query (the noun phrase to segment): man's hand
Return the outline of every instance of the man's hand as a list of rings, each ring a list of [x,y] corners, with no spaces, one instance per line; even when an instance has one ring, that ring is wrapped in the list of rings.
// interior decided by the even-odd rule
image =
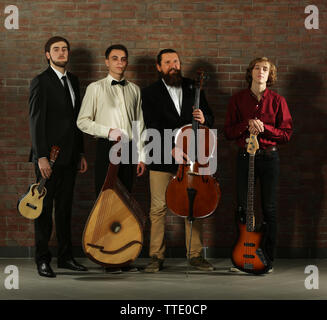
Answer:
[[[201,109],[195,109],[192,114],[195,120],[199,122],[200,124],[204,124],[205,120],[205,118]]]
[[[257,119],[250,119],[249,122],[249,129],[248,129],[251,134],[258,135],[260,133],[264,132],[264,124],[261,120]]]
[[[183,152],[183,150],[178,147],[176,147],[172,149],[172,155],[175,159],[178,164],[183,164],[190,163],[190,160],[187,154]]]
[[[143,162],[139,162],[137,166],[137,177],[139,177],[143,175],[146,170],[146,166]]]
[[[109,140],[116,141],[120,141],[122,137],[123,134],[121,130],[117,128],[113,128],[109,130],[109,132],[108,136]]]
[[[52,170],[49,162],[47,158],[43,157],[38,159],[38,163],[39,169],[43,178],[45,179],[49,179],[52,173]]]
[[[87,171],[88,167],[87,161],[85,157],[86,156],[81,156],[80,164],[80,168],[78,172],[81,173],[85,173]]]

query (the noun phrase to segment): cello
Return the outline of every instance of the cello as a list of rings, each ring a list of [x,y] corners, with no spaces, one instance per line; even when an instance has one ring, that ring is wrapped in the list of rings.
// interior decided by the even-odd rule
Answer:
[[[188,155],[189,160],[188,163],[179,164],[177,173],[168,184],[166,191],[166,203],[169,210],[173,213],[189,220],[192,228],[192,223],[194,219],[207,217],[215,211],[218,205],[221,195],[220,187],[218,182],[210,172],[210,159],[213,159],[217,148],[217,137],[208,127],[201,125],[193,118],[192,123],[184,126],[179,129],[175,137],[175,145]],[[194,109],[198,109],[200,105],[200,92],[202,88],[204,77],[204,71],[198,71],[199,75],[196,84]]]
[[[140,253],[143,245],[143,228],[145,220],[145,214],[137,202],[127,190],[118,177],[119,164],[114,164],[110,162],[104,183],[100,193],[89,216],[83,232],[83,248],[85,253],[89,259],[105,267],[123,267],[128,265],[134,261]],[[119,145],[115,144],[112,148]],[[116,154],[120,155],[119,150]]]

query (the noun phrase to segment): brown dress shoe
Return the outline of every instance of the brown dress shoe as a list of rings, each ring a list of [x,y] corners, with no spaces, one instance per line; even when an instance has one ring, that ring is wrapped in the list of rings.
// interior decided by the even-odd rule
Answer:
[[[211,264],[205,259],[201,256],[199,256],[191,258],[189,262],[191,266],[192,266],[199,270],[204,271],[213,271],[214,269],[213,265]]]
[[[151,262],[148,264],[144,270],[145,272],[150,273],[154,273],[160,271],[162,269],[164,260],[163,259],[159,259],[157,256],[153,256]]]

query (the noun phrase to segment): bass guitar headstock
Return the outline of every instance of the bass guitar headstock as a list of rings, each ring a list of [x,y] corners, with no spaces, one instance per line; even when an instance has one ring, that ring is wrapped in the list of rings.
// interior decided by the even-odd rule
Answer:
[[[257,138],[257,136],[252,134],[250,134],[250,135],[247,148],[247,152],[251,155],[255,155],[256,152],[259,148],[259,144]]]

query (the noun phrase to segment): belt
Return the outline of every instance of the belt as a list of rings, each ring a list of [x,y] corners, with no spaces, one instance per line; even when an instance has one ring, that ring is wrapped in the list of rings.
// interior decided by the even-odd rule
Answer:
[[[277,146],[271,146],[264,149],[259,149],[257,150],[255,155],[271,155],[271,153],[278,151],[278,150]],[[241,153],[247,153],[247,149],[245,148],[240,148],[239,151]]]

